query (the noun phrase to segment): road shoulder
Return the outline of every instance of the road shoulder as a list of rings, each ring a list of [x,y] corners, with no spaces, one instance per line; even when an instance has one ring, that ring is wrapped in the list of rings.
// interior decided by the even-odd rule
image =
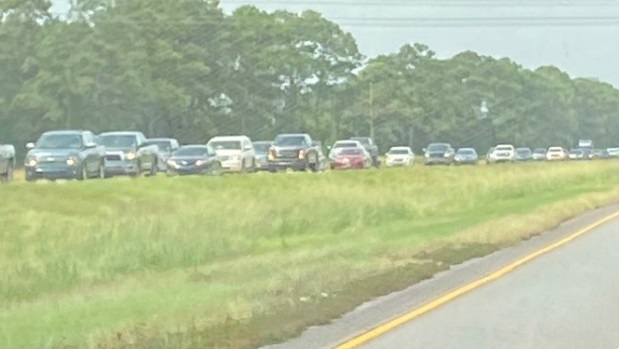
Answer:
[[[574,233],[619,210],[619,204],[614,204],[590,211],[564,222],[552,230],[545,232],[511,247],[502,249],[480,258],[475,258],[464,263],[452,266],[447,270],[436,274],[430,279],[418,283],[403,290],[367,302],[341,317],[332,321],[326,325],[311,327],[304,331],[301,336],[284,343],[263,347],[263,349],[331,349],[345,340],[353,338],[430,301],[435,298],[452,290],[466,285],[515,261],[537,251]]]

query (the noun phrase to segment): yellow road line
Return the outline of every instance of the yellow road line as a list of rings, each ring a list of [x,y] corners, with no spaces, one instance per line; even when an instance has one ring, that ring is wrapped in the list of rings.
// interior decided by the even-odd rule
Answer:
[[[354,349],[391,331],[400,326],[469,292],[478,288],[483,285],[499,278],[511,272],[517,268],[539,257],[568,243],[613,219],[619,217],[619,212],[616,212],[564,238],[518,260],[490,274],[468,284],[447,293],[429,302],[424,305],[385,323],[337,346],[333,349]]]

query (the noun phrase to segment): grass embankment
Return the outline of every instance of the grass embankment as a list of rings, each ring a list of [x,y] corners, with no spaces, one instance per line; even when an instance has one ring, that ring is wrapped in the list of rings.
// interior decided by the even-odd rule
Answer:
[[[387,169],[339,173],[226,176],[218,178],[145,178],[138,180],[118,179],[57,184],[15,184],[1,187],[0,226],[0,348],[74,348],[85,348],[99,344],[106,348],[227,348],[248,348],[295,334],[308,325],[323,322],[353,308],[364,300],[402,287],[429,276],[448,265],[483,254],[549,228],[574,214],[619,199],[618,162],[536,164],[452,168],[416,166],[409,169]]]

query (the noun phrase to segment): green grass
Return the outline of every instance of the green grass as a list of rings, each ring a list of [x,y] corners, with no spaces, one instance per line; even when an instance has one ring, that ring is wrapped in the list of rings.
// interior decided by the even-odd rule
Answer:
[[[532,164],[451,168],[415,166],[409,169],[387,169],[337,173],[228,176],[217,178],[154,178],[37,184],[18,183],[0,187],[3,204],[0,208],[0,348],[26,348],[93,347],[102,343],[107,348],[190,348],[195,347],[244,348],[289,336],[310,324],[319,323],[348,310],[364,300],[428,276],[445,266],[522,239],[549,227],[574,214],[618,199],[619,188],[616,182],[619,163],[611,161],[579,163]]]

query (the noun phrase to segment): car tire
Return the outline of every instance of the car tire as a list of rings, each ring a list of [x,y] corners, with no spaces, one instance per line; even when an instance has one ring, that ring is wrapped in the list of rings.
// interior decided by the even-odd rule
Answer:
[[[211,176],[221,176],[222,174],[221,167],[221,163],[217,162],[211,167],[211,168],[209,172]]]
[[[138,178],[140,175],[142,170],[142,166],[140,162],[138,160],[137,165],[137,172],[129,174],[130,177],[134,179]]]
[[[14,174],[13,163],[12,165],[12,160],[9,160],[7,167],[6,173],[4,175],[0,176],[0,183],[9,183],[13,181]]]
[[[156,160],[153,160],[155,161],[151,164],[150,173],[149,171],[149,176],[156,176],[158,172],[158,165]]]
[[[104,179],[106,178],[105,169],[105,165],[103,161],[101,161],[99,165],[98,174],[98,179]]]
[[[77,175],[77,180],[82,181],[87,180],[88,178],[88,174],[87,167],[82,163],[80,167],[79,173]]]

